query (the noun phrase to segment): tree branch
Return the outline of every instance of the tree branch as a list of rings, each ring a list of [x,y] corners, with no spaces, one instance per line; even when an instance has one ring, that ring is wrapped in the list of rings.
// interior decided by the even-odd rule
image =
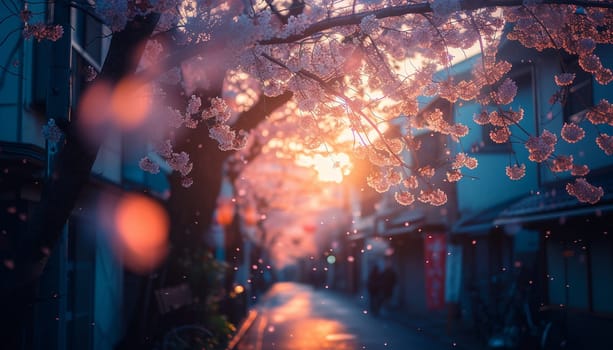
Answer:
[[[253,129],[275,110],[289,101],[293,96],[292,92],[287,91],[278,96],[272,97],[261,95],[257,102],[248,110],[240,114],[238,121],[232,127],[236,129],[240,129],[248,131]]]
[[[277,37],[260,41],[256,44],[262,45],[285,44],[295,42],[335,27],[353,25],[358,25],[365,16],[373,15],[378,19],[403,16],[409,14],[423,14],[433,12],[429,3],[420,3],[418,4],[410,4],[386,7],[385,8],[357,13],[325,19],[312,24],[302,32],[298,34],[286,37]],[[209,51],[217,49],[209,40],[198,44],[175,50],[172,54],[166,57],[156,68],[158,70],[145,70],[138,75],[145,79],[150,80],[156,77],[160,70],[165,71],[190,58],[200,55],[205,55]],[[474,10],[481,8],[500,7],[514,7],[523,5],[523,0],[463,0],[461,3],[461,10],[467,11]],[[590,8],[613,8],[613,2],[596,1],[566,0],[542,0],[541,4],[566,5],[572,5]]]

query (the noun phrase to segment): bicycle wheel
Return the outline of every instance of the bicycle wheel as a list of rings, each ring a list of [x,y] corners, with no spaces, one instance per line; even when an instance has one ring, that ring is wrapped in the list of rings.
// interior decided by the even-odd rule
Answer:
[[[566,349],[567,344],[567,340],[562,327],[558,322],[548,321],[545,325],[541,334],[541,349],[548,350],[557,350]]]

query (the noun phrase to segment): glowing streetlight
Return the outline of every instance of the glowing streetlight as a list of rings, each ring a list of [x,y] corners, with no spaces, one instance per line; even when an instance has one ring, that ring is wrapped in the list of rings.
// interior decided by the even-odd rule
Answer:
[[[223,226],[226,227],[231,224],[234,216],[235,207],[231,200],[226,199],[224,200],[220,200],[218,204],[216,218],[218,223]]]
[[[256,210],[256,208],[252,205],[248,205],[247,207],[243,209],[243,213],[242,214],[245,224],[249,226],[255,226],[259,220],[260,218]]]

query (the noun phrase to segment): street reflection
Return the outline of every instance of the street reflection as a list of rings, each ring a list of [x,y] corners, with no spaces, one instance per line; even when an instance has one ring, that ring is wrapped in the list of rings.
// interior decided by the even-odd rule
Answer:
[[[312,287],[291,283],[277,283],[271,289],[263,303],[262,314],[256,326],[256,339],[245,343],[238,349],[251,349],[255,350],[272,349],[285,349],[289,350],[298,349],[304,350],[315,349],[356,349],[355,335],[351,334],[342,322],[331,318],[321,317],[319,309],[327,307],[314,299]]]

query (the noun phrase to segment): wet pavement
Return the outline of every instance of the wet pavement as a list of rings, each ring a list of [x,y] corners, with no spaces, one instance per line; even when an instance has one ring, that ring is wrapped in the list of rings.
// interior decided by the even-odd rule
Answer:
[[[447,343],[446,339],[437,339],[409,328],[393,320],[382,317],[374,317],[352,299],[337,293],[324,289],[314,289],[310,286],[294,283],[285,282],[275,284],[259,302],[248,320],[248,327],[235,348],[241,350],[308,350],[323,349],[346,350],[354,349],[377,350],[397,349],[401,350],[422,349],[434,350],[455,348],[455,344]]]

